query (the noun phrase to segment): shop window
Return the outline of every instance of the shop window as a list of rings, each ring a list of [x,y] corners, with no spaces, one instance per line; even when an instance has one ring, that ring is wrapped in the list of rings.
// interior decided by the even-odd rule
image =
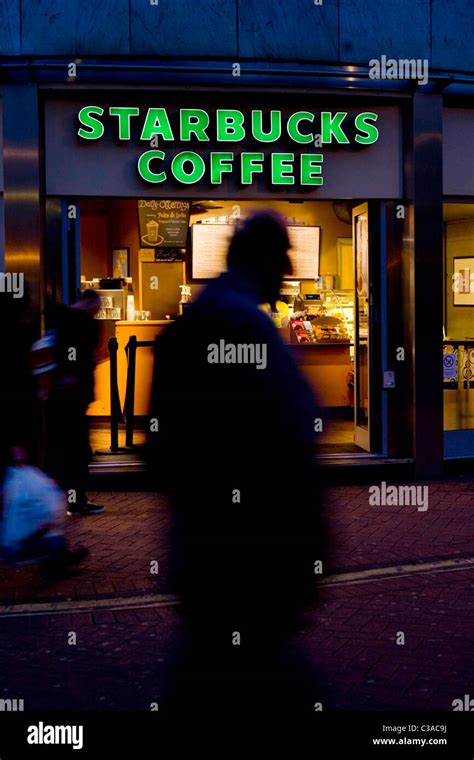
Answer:
[[[316,451],[325,456],[363,452],[355,443],[354,378],[354,308],[355,300],[354,259],[350,203],[344,216],[338,213],[337,205],[330,202],[298,202],[274,201],[246,202],[201,200],[190,203],[189,226],[185,247],[173,249],[160,247],[163,230],[140,218],[137,201],[129,199],[85,199],[80,202],[81,250],[81,288],[98,288],[103,303],[99,315],[102,335],[96,377],[96,399],[89,409],[92,447],[96,461],[104,462],[107,454],[117,463],[131,459],[140,460],[140,449],[145,440],[153,364],[153,341],[185,307],[188,301],[196,298],[208,279],[224,269],[226,244],[238,218],[259,207],[275,209],[285,216],[290,227],[293,246],[306,250],[303,263],[283,285],[276,311],[269,314],[313,389],[320,405],[322,426],[315,434]],[[127,440],[122,416],[119,423],[118,454],[110,453],[110,426],[111,400],[109,338],[117,338],[117,385],[118,403],[111,402],[120,415],[125,410],[128,364],[126,349],[132,337],[149,346],[139,347],[136,357],[133,442]],[[156,238],[156,248],[143,245],[142,236]],[[206,260],[199,260],[198,251],[200,243],[208,255]],[[118,263],[125,277],[116,278]],[[159,281],[159,288],[152,288],[153,277]],[[270,311],[269,304],[261,306]]]
[[[445,282],[443,360],[444,429],[448,434],[459,433],[457,439],[451,435],[448,439],[450,442],[448,455],[472,455],[472,440],[470,436],[474,428],[474,204],[450,203],[444,205],[445,235]]]

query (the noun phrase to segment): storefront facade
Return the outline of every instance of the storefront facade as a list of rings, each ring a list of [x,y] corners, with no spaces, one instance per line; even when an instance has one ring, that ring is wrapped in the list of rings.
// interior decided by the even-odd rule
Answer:
[[[9,84],[3,87],[5,261],[9,271],[26,271],[39,330],[46,300],[71,302],[82,279],[95,278],[96,271],[84,271],[85,242],[102,233],[93,220],[107,216],[106,261],[114,250],[130,248],[130,270],[136,289],[146,258],[136,230],[131,237],[125,220],[133,215],[138,230],[137,200],[189,202],[192,210],[180,281],[198,292],[203,280],[193,276],[193,224],[209,221],[209,209],[199,214],[200,202],[215,204],[217,220],[246,214],[248,209],[267,205],[281,211],[294,226],[320,227],[318,276],[331,276],[331,290],[353,292],[353,302],[344,303],[354,310],[354,333],[344,354],[343,347],[291,345],[322,399],[324,425],[336,409],[352,416],[355,449],[340,447],[337,437],[326,439],[318,455],[333,462],[358,461],[411,463],[419,476],[440,474],[447,458],[473,455],[469,413],[457,430],[457,417],[446,425],[446,385],[443,379],[443,334],[453,341],[468,338],[446,330],[446,278],[443,211],[443,96],[436,91],[413,94],[403,87],[388,93],[362,76],[355,89],[346,70],[335,85],[325,76],[287,76],[283,68],[269,77],[253,74],[251,86],[226,86],[215,72],[191,65],[186,75],[164,73],[156,63],[156,85],[144,81],[143,74],[107,74],[105,85],[92,72],[88,83]],[[463,387],[459,376],[455,408],[463,410],[471,387],[470,379]],[[453,190],[445,169],[445,194],[466,201],[470,193]],[[307,277],[300,289],[307,301],[320,294]],[[106,418],[110,399],[104,389],[104,404],[96,414]],[[116,325],[128,341],[131,331],[123,318]],[[343,265],[345,243],[349,256],[352,284]],[[101,263],[96,273],[101,277],[110,276],[110,267]],[[153,337],[143,323],[138,339]],[[107,386],[108,366],[103,366],[101,384]],[[151,372],[149,359],[145,359],[140,374]],[[144,304],[143,281],[140,286],[140,309]],[[354,389],[347,380],[352,364]],[[357,314],[367,319],[367,333]]]

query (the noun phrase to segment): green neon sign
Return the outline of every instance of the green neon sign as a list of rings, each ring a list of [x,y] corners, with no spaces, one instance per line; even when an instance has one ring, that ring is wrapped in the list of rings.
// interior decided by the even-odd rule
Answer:
[[[363,112],[350,119],[346,111],[330,112],[299,111],[286,115],[280,110],[243,112],[237,109],[218,109],[212,113],[202,109],[184,108],[172,113],[162,107],[149,107],[146,112],[135,106],[112,106],[107,109],[96,105],[87,105],[78,112],[78,137],[86,141],[96,141],[111,133],[121,142],[129,142],[139,133],[139,142],[147,142],[155,145],[154,149],[144,151],[137,159],[137,172],[144,182],[152,184],[164,183],[171,178],[183,185],[195,185],[204,179],[212,185],[221,185],[226,175],[237,175],[241,186],[252,185],[258,175],[265,175],[274,187],[288,186],[317,187],[324,184],[322,169],[325,154],[315,151],[316,144],[320,149],[332,144],[347,145],[354,143],[368,147],[379,140],[379,131],[376,125],[378,114],[371,112]],[[261,148],[285,139],[287,148],[264,153]],[[235,150],[204,150],[206,143],[220,146],[226,144]],[[191,141],[199,143],[199,152],[185,148]],[[234,152],[239,143],[243,143],[241,152]],[[178,144],[182,148],[173,150],[172,143]],[[166,146],[166,151],[157,148],[157,144]],[[288,143],[294,146],[294,150],[288,150]]]

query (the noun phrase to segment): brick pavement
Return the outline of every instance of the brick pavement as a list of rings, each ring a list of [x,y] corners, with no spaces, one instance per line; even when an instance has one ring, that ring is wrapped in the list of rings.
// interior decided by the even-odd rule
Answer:
[[[325,510],[333,533],[330,557],[331,582],[322,589],[319,609],[308,609],[305,616],[306,625],[296,638],[328,686],[325,708],[451,709],[452,700],[474,692],[474,567],[467,564],[440,570],[437,561],[456,557],[462,562],[474,556],[474,481],[459,478],[429,484],[429,511],[419,513],[415,507],[369,507],[367,486],[341,486],[328,488]],[[27,708],[149,709],[150,702],[159,700],[163,685],[164,669],[180,626],[179,606],[120,609],[112,607],[93,610],[87,609],[67,614],[0,616],[1,664],[0,697],[25,698]],[[91,556],[79,575],[53,584],[40,579],[34,569],[0,569],[0,588],[3,603],[28,604],[66,600],[92,600],[99,603],[169,590],[166,580],[169,514],[165,497],[131,492],[92,494],[107,506],[107,515],[68,522],[70,539],[90,546]],[[419,573],[408,571],[395,577],[383,576],[384,567],[434,561],[433,570]],[[381,576],[353,581],[340,573],[379,567]],[[159,580],[150,576],[149,563],[156,558],[161,563]],[[68,645],[69,632],[77,633],[77,644]],[[396,638],[403,631],[406,644],[398,646]]]
[[[33,565],[17,569],[0,567],[0,603],[23,603],[31,601],[57,601],[62,599],[101,598],[117,595],[129,595],[161,590],[165,582],[168,554],[169,512],[166,497],[144,492],[93,493],[89,495],[96,501],[104,504],[107,510],[105,514],[94,517],[68,519],[65,532],[72,546],[82,544],[89,548],[90,556],[76,576],[54,583],[41,577]],[[159,577],[150,575],[150,561],[159,561]]]

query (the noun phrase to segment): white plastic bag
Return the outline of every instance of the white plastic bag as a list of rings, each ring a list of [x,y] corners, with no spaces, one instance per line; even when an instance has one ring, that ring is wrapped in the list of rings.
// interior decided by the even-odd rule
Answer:
[[[37,468],[30,466],[15,466],[7,468],[3,486],[2,548],[9,551],[15,551],[20,547],[21,543],[43,529],[52,535],[61,535],[65,512],[64,497],[63,492],[50,478]]]

